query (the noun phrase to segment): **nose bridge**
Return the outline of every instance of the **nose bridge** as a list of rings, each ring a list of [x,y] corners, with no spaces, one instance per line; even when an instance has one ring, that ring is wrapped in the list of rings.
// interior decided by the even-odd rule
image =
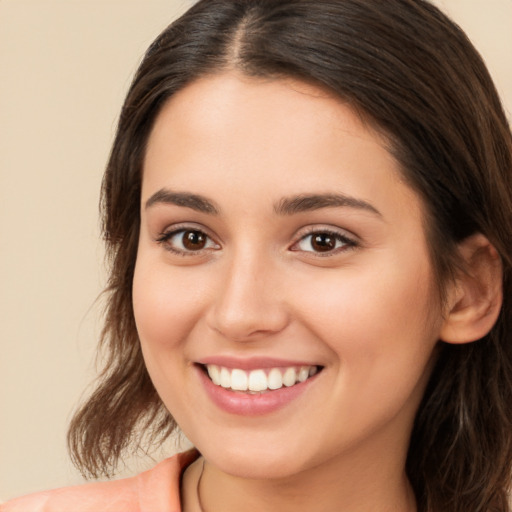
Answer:
[[[264,250],[255,250],[248,246],[234,251],[224,263],[224,267],[218,281],[218,289],[214,299],[210,313],[210,323],[213,328],[227,338],[238,341],[250,340],[259,335],[275,333],[283,329],[287,322],[287,317],[284,305],[280,298],[280,282],[274,259]]]

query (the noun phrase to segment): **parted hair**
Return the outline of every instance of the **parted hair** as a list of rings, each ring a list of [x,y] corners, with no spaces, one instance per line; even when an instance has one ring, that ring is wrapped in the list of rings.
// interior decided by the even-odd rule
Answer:
[[[160,34],[145,54],[127,95],[103,181],[101,205],[104,236],[110,270],[101,343],[105,364],[92,393],[74,415],[67,438],[73,461],[88,476],[112,475],[125,450],[159,445],[178,427],[156,393],[144,364],[132,309],[132,284],[139,235],[141,184],[146,145],[153,125],[163,105],[176,92],[203,76],[233,69],[250,77],[273,79],[290,77],[325,87],[356,110],[388,139],[390,151],[399,163],[405,180],[418,194],[424,204],[426,237],[442,300],[444,286],[462,266],[456,255],[458,243],[476,232],[484,234],[499,252],[503,265],[503,305],[497,322],[489,334],[476,342],[452,346],[439,341],[439,355],[414,423],[407,460],[407,473],[415,493],[419,512],[508,512],[507,493],[512,472],[512,135],[495,87],[481,58],[461,29],[426,0],[201,0]]]

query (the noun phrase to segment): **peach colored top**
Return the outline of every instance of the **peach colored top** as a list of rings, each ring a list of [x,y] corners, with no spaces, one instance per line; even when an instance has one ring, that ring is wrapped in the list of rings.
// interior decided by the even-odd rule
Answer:
[[[153,468],[134,477],[105,482],[96,482],[37,493],[17,498],[0,505],[0,512],[181,512],[180,495],[180,484],[181,476],[185,468],[200,456],[196,450],[190,450],[165,460]]]

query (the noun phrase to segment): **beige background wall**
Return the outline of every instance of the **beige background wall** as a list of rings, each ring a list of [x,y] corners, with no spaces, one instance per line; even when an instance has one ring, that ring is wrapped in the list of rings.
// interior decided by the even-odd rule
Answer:
[[[0,389],[0,501],[23,493],[82,481],[68,461],[65,449],[65,432],[70,413],[94,373],[92,353],[99,330],[99,312],[94,303],[104,281],[97,215],[98,190],[119,109],[131,76],[145,48],[176,14],[192,2],[181,0],[0,0]],[[466,30],[485,57],[512,118],[512,0],[438,0]]]

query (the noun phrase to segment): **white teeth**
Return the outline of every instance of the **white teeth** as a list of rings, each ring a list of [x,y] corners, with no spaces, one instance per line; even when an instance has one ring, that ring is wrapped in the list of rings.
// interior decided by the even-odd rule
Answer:
[[[248,385],[250,391],[262,391],[268,389],[268,382],[266,374],[263,370],[256,370],[249,373],[249,387]]]
[[[287,368],[283,376],[283,384],[288,387],[289,387],[293,386],[296,382],[297,378],[297,374],[295,368]]]
[[[261,369],[252,370],[248,372],[240,369],[229,369],[225,367],[220,367],[216,365],[206,365],[207,372],[213,383],[227,389],[231,389],[235,391],[264,392],[263,391],[280,389],[284,386],[289,387],[305,381],[310,377],[314,376],[319,370],[316,366],[289,367],[283,370],[276,368],[272,368],[268,371]]]
[[[301,367],[298,376],[298,381],[300,382],[304,382],[309,376],[309,368],[307,367]]]
[[[235,390],[244,391],[248,390],[248,378],[246,373],[242,370],[238,369],[234,369],[231,373],[231,389]]]
[[[219,368],[215,365],[208,365],[207,369],[208,373],[209,376],[214,384],[219,385],[220,385],[220,373]]]
[[[272,390],[278,389],[282,387],[283,385],[283,380],[281,372],[276,368],[272,368],[274,369],[271,369],[268,375],[268,388]]]
[[[225,388],[231,388],[231,376],[230,371],[226,368],[222,367],[220,371],[220,385]]]

